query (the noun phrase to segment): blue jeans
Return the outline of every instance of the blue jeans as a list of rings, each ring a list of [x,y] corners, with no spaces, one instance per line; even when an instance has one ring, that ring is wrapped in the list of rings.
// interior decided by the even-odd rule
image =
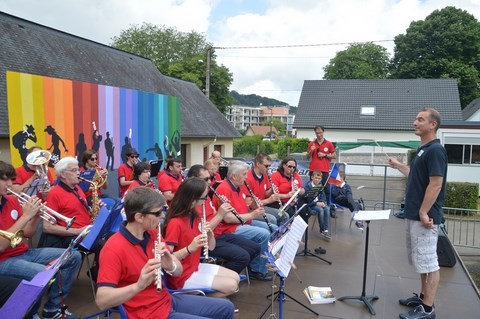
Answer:
[[[172,301],[172,309],[167,319],[194,319],[198,318],[229,319],[234,319],[234,305],[227,298],[217,298],[185,294],[177,294],[175,295],[171,295]]]
[[[250,263],[250,267],[252,271],[262,273],[267,273],[268,270],[266,264],[268,259],[260,257],[263,253],[268,251],[268,244],[270,237],[270,233],[267,226],[265,222],[261,222],[253,220],[251,225],[239,225],[234,233],[248,239],[252,240],[260,245],[260,255],[254,258]],[[253,226],[256,222],[265,225],[266,228]]]
[[[252,220],[251,226],[259,227],[267,230],[270,232],[269,226],[267,224],[263,218],[262,216],[261,219],[261,220],[256,219]],[[278,225],[277,227],[276,221],[273,223],[271,219],[269,218],[270,223],[271,221],[271,227],[272,225],[273,232],[276,232],[278,229]],[[270,215],[267,215],[267,219],[269,216]],[[262,252],[263,254],[263,251]]]
[[[59,257],[64,251],[64,249],[56,248],[39,248],[35,249],[31,249],[21,255],[9,258],[0,263],[0,275],[10,276],[26,280],[30,280],[38,273],[45,270],[46,265]],[[81,256],[79,252],[75,251],[61,266],[55,277],[56,279],[52,285],[48,298],[44,306],[45,310],[58,310],[62,305],[62,297],[60,294],[60,287],[63,292],[63,298],[67,297],[76,274],[81,262]]]
[[[318,216],[320,231],[324,231],[329,229],[330,209],[328,205],[324,207],[316,206],[310,207],[311,211],[311,213]]]

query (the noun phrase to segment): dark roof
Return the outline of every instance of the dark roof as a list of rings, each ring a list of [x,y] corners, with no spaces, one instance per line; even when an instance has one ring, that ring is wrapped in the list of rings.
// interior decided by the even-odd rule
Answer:
[[[480,98],[476,98],[465,107],[462,111],[462,115],[464,120],[466,121],[480,109]]]
[[[461,121],[457,120],[453,121],[448,121],[450,120],[444,121],[442,120],[440,128],[454,128],[473,129],[480,129],[480,121]]]
[[[443,119],[454,120],[462,120],[461,108],[457,84],[455,79],[401,79],[399,80],[306,80],[302,90],[294,123],[293,128],[310,129],[317,125],[321,125],[333,129],[350,129],[411,131],[413,120],[422,107],[435,107],[441,114]],[[361,106],[375,106],[375,116],[360,116]]]
[[[181,115],[181,136],[186,137],[214,136],[226,138],[239,137],[240,135],[217,108],[206,98],[198,87],[191,83],[170,78],[161,74],[151,60],[104,45],[0,12],[0,136],[8,136],[8,115],[6,89],[6,70],[19,72],[125,88],[180,97]]]

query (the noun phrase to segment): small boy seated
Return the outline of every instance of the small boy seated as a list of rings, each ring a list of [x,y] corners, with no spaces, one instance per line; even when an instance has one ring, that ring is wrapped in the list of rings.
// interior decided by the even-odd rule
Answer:
[[[309,199],[308,204],[312,214],[318,215],[320,230],[321,235],[327,240],[331,240],[331,236],[328,229],[329,229],[330,208],[327,203],[326,196],[323,185],[321,184],[322,174],[320,171],[314,171],[311,176],[311,181],[306,184],[304,188],[306,194],[313,189],[315,189],[318,191],[318,195],[314,199]]]
[[[346,207],[354,214],[360,210],[364,210],[363,203],[357,202],[353,199],[353,195],[351,187],[345,179],[345,172],[339,172],[339,175],[344,183],[340,186],[333,186],[331,190],[332,201],[337,204]],[[360,229],[363,230],[364,226],[362,221],[356,221],[355,225]]]

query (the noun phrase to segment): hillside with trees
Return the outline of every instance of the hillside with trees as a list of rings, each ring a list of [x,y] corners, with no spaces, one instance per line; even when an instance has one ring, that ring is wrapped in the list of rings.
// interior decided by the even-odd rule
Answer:
[[[288,106],[288,103],[266,97],[264,97],[254,94],[244,95],[239,93],[235,91],[230,91],[230,95],[234,100],[234,105],[255,106]]]

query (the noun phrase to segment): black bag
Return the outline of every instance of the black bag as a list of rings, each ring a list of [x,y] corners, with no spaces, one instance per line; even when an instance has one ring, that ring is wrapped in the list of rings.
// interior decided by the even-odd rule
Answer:
[[[444,224],[439,224],[439,233],[437,247],[438,262],[440,267],[453,267],[456,263],[456,255],[453,247],[447,235],[446,229]]]

